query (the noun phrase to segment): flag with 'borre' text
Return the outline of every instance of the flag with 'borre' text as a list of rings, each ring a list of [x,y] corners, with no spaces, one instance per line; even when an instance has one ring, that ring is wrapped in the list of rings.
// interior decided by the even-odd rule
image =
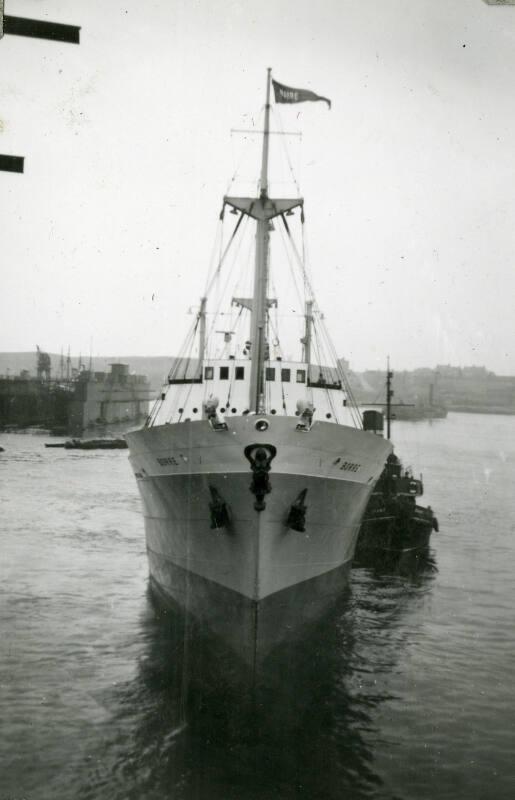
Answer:
[[[327,103],[330,110],[331,107],[331,102],[327,97],[320,96],[309,90],[299,89],[286,86],[272,79],[276,103],[298,103],[308,101],[323,101]]]

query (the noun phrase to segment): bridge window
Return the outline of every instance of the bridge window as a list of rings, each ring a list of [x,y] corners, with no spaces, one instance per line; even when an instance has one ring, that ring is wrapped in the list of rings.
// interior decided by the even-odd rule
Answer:
[[[225,366],[221,366],[223,367],[220,367],[220,380],[228,380],[229,376],[229,367]]]
[[[269,381],[275,381],[275,368],[267,367],[266,370],[266,380]]]
[[[212,380],[214,376],[214,372],[213,367],[205,367],[204,372],[204,378],[207,380]]]
[[[296,382],[299,383],[305,383],[306,378],[306,374],[305,370],[297,370],[296,373]]]
[[[284,382],[290,382],[291,374],[291,370],[288,368],[285,368],[281,369],[281,381]]]
[[[238,380],[243,380],[244,378],[244,367],[240,366],[236,366],[235,371],[235,379]]]

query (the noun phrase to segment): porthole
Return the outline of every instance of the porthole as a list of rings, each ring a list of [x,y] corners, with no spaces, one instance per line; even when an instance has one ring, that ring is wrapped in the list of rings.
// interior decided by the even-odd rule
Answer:
[[[181,414],[185,411],[184,410],[183,408],[179,408],[178,411],[179,414]]]
[[[268,421],[264,419],[259,419],[255,424],[255,429],[258,431],[262,432],[266,431],[269,427],[269,425]]]
[[[277,413],[275,409],[272,409],[271,412],[271,414],[275,415]]]
[[[327,413],[326,416],[327,419],[331,419],[332,415],[331,413]]]
[[[193,413],[196,413],[194,414],[198,413],[198,408],[194,407],[196,408],[193,408]]]
[[[232,408],[231,411],[233,414],[237,413],[237,409],[236,408]]]
[[[226,407],[222,407],[220,410],[221,413],[224,413],[226,409],[224,408]]]

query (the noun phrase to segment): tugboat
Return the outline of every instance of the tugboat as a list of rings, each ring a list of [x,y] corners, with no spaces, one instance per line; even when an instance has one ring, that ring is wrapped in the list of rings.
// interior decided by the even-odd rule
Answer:
[[[438,521],[431,506],[424,507],[417,504],[416,498],[423,495],[423,487],[422,476],[415,478],[409,468],[404,468],[398,456],[393,451],[387,458],[385,467],[370,497],[361,525],[357,548],[359,553],[369,550],[402,550],[427,547],[432,531],[439,531]],[[392,405],[391,400],[393,396],[392,384],[393,374],[388,363],[386,378],[386,421],[387,427],[386,438],[390,441],[391,433]],[[364,420],[376,413],[364,411]]]
[[[399,550],[424,547],[428,544],[432,531],[439,531],[438,521],[431,506],[424,507],[417,504],[416,498],[423,495],[423,478],[415,478],[409,469],[404,469],[400,460],[393,452],[388,457],[385,468],[372,494],[363,517],[358,544],[360,550],[368,549]]]

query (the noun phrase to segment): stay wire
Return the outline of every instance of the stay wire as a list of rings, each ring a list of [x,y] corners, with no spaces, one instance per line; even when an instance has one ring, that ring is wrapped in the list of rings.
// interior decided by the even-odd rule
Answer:
[[[323,342],[321,339],[318,326],[314,318],[313,324],[315,347],[319,354],[319,363],[322,364],[325,357],[323,356],[324,352]],[[326,387],[325,388],[326,397],[332,413],[337,423],[339,422],[338,416],[330,389]]]
[[[233,387],[235,380],[235,364],[233,364],[232,375],[230,373],[229,382],[227,400],[226,405],[225,403],[227,409],[230,405],[230,400]],[[234,323],[235,330],[237,330],[240,319],[243,311],[243,307],[240,307],[239,312]]]
[[[234,255],[233,261],[228,273],[225,283],[221,290],[217,305],[213,314],[213,319],[209,332],[210,342],[214,331],[214,328],[220,315],[220,310],[225,298],[229,282],[233,273],[240,249],[243,238],[243,236]],[[245,227],[247,227],[248,217]],[[221,277],[219,272],[217,277]]]
[[[240,213],[240,215],[230,238],[221,256],[215,272],[212,277],[209,283],[206,287],[205,296],[208,296],[216,279],[220,273],[222,267],[226,257],[233,242],[244,217],[248,217],[246,214]]]
[[[351,401],[351,415],[355,424],[359,427],[362,427],[362,418],[347,377],[342,369],[333,343],[320,314],[321,327],[327,341],[332,360],[336,367],[339,376],[344,386]],[[290,229],[284,214],[280,214],[289,238],[306,286],[311,296],[314,298],[314,293],[307,269],[299,254],[295,243],[292,237]]]
[[[345,371],[342,367],[335,350],[334,345],[323,320],[321,320],[321,327],[333,356],[338,374],[347,393],[350,403],[349,407],[355,424],[362,429],[363,425],[362,416],[347,376]]]
[[[278,127],[281,134],[281,142],[284,154],[286,158],[292,179],[295,186],[300,197],[300,187],[295,174],[291,161],[288,148],[285,141],[286,137],[282,120],[281,116],[277,108],[273,106],[272,110],[274,119],[279,122]],[[302,140],[302,133],[301,138]]]

